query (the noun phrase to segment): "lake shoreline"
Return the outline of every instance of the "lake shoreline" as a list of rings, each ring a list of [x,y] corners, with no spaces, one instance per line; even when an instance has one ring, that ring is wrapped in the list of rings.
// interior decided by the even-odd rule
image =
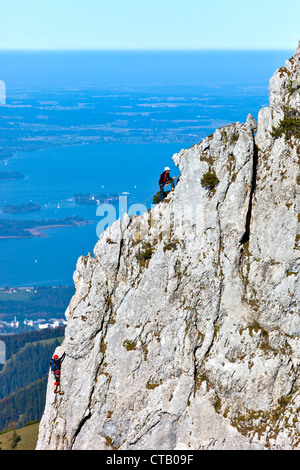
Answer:
[[[59,228],[74,227],[78,227],[94,223],[94,221],[87,220],[89,221],[75,221],[74,223],[70,224],[56,224],[44,226],[38,226],[24,229],[24,233],[26,231],[30,233],[32,235],[25,236],[27,235],[14,235],[0,236],[0,239],[25,239],[42,238],[46,238],[50,236],[43,231],[45,230]]]

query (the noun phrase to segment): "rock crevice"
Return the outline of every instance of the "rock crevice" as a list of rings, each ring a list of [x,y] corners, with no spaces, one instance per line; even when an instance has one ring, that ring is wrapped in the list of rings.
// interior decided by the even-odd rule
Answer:
[[[296,117],[300,115],[300,46],[292,57],[270,79],[270,106],[259,111],[257,124],[250,114],[245,123],[235,123],[217,130],[197,144],[172,156],[181,173],[180,182],[166,200],[142,215],[131,218],[126,214],[101,235],[92,255],[79,258],[74,275],[76,292],[66,312],[68,320],[64,342],[56,353],[66,352],[62,373],[63,397],[54,397],[50,376],[44,413],[40,426],[37,449],[294,449],[300,446],[300,398],[298,373],[300,365],[299,205],[300,179],[300,146],[297,132],[282,135],[274,130],[281,126],[288,108]],[[211,187],[204,187],[203,178],[207,173],[216,177]]]

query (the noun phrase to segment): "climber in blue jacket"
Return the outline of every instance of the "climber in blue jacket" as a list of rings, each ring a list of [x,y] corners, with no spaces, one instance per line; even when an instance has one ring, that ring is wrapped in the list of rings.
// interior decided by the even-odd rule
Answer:
[[[54,387],[54,393],[58,393],[61,395],[65,394],[64,393],[61,389],[60,383],[61,375],[61,365],[64,359],[66,354],[64,352],[60,359],[58,355],[54,355],[50,362],[51,369],[54,375],[55,380]]]

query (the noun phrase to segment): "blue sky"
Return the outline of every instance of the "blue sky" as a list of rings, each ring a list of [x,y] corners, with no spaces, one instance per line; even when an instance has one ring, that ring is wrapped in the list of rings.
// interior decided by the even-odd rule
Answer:
[[[76,49],[261,49],[295,49],[300,39],[300,0],[252,0],[248,2],[240,0],[215,0],[210,2],[201,0],[0,0],[0,49]]]

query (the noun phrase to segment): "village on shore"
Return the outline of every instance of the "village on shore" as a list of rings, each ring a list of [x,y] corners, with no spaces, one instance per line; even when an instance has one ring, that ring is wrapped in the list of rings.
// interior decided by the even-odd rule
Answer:
[[[66,319],[61,316],[61,314],[54,316],[43,318],[43,314],[40,318],[26,318],[26,314],[24,315],[16,312],[11,314],[11,318],[0,319],[0,334],[4,335],[15,334],[26,332],[33,330],[41,330],[61,327],[65,327],[67,323]],[[6,287],[0,289],[1,300],[8,298],[22,300],[27,300],[33,295],[37,293],[37,288],[33,287]],[[55,289],[53,286],[49,289]]]
[[[25,331],[30,331],[30,329],[40,330],[48,328],[52,328],[65,327],[67,323],[66,319],[58,318],[52,318],[48,320],[44,319],[31,320],[31,319],[18,320],[16,315],[12,321],[0,321],[0,334],[14,334]]]

